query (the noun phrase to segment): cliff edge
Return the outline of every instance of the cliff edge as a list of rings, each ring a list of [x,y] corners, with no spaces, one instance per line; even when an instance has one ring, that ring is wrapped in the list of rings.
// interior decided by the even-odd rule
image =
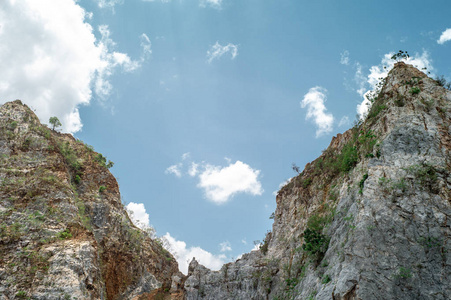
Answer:
[[[121,202],[117,181],[108,170],[105,157],[71,135],[58,133],[41,124],[35,114],[27,106],[17,100],[0,106],[0,299],[165,299],[171,297],[170,292],[173,276],[180,276],[175,259],[156,241],[132,224]],[[181,294],[173,293],[173,299],[182,298]]]
[[[305,169],[278,192],[273,227],[258,251],[251,252],[235,262],[224,265],[220,271],[212,271],[193,261],[190,265],[188,277],[184,285],[187,299],[319,299],[323,300],[380,299],[450,299],[451,295],[451,127],[451,93],[411,65],[400,62],[389,73],[376,97],[364,122],[336,137],[318,159],[306,165]]]

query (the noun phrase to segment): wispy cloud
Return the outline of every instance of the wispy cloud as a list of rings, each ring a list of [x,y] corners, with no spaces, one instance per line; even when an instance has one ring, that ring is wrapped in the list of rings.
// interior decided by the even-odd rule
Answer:
[[[172,1],[173,0],[141,0],[144,2],[157,2],[168,3]]]
[[[349,60],[350,62],[349,55],[350,54],[348,50],[344,50],[341,54],[340,63],[344,65],[349,65]]]
[[[221,243],[220,244],[220,252],[225,252],[232,251],[231,245],[230,242],[226,241]]]
[[[327,109],[324,103],[326,102],[326,96],[327,90],[321,87],[317,86],[310,89],[308,93],[304,97],[301,103],[301,108],[307,108],[307,112],[306,119],[312,119],[317,126],[316,137],[319,137],[325,134],[330,133],[333,129],[333,124],[334,118],[331,113],[326,113]]]
[[[116,44],[110,37],[111,33],[107,25],[102,25],[98,27],[101,34],[101,39],[99,45],[101,52],[101,58],[104,63],[100,65],[97,71],[98,75],[95,82],[95,93],[103,99],[110,95],[113,86],[110,84],[109,79],[117,67],[121,67],[124,72],[132,72],[141,67],[143,62],[152,54],[150,40],[146,34],[141,34],[140,39],[141,40],[140,45],[142,49],[142,54],[138,60],[133,60],[125,53],[113,51],[116,45]]]
[[[182,273],[187,274],[189,264],[193,258],[203,265],[213,270],[219,270],[226,261],[227,259],[226,255],[223,254],[215,255],[199,247],[187,247],[187,244],[183,241],[177,240],[168,233],[163,236],[163,244],[166,249],[173,254],[179,264],[179,268]]]
[[[349,117],[347,116],[343,116],[340,120],[338,126],[340,127],[349,126],[350,122]]]
[[[125,3],[124,2],[124,0],[95,0],[97,3],[99,8],[109,8],[113,10],[114,11],[115,4],[116,5]]]
[[[222,8],[222,4],[223,0],[200,0],[199,5],[202,7],[211,7],[216,9],[220,9]]]
[[[444,32],[443,31],[440,37],[437,41],[438,44],[444,44],[446,42],[451,40],[451,28],[446,29]]]
[[[216,204],[222,204],[231,200],[234,195],[241,193],[247,194],[255,196],[262,195],[263,189],[259,180],[260,170],[254,169],[244,162],[238,161],[233,162],[226,157],[227,166],[218,166],[210,164],[204,162],[198,163],[189,160],[184,154],[180,163],[172,165],[166,169],[165,173],[174,175],[179,178],[186,174],[192,177],[197,177],[199,181],[197,187],[203,190],[206,198]]]
[[[172,174],[179,178],[182,177],[182,173],[181,169],[182,165],[181,163],[178,164],[169,166],[165,171],[166,174]]]
[[[224,55],[225,54],[230,52],[231,56],[231,59],[234,59],[238,54],[238,46],[230,43],[224,46],[220,45],[217,41],[215,45],[211,46],[209,50],[207,52],[207,62],[210,63],[214,60],[218,59]]]

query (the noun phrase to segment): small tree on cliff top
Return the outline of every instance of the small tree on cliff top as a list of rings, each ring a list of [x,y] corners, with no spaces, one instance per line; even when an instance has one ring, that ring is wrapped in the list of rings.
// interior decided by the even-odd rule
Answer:
[[[55,115],[54,117],[50,117],[49,122],[53,126],[52,130],[55,130],[55,128],[62,126],[61,122],[59,120]]]

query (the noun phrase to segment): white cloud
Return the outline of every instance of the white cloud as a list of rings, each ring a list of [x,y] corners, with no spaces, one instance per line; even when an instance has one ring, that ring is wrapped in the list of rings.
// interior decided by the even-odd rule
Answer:
[[[260,195],[264,192],[258,178],[260,171],[252,169],[250,166],[240,161],[236,161],[234,164],[230,164],[226,167],[222,167],[205,164],[205,168],[199,176],[200,183],[197,185],[204,190],[206,198],[217,204],[222,204],[228,202],[236,193],[245,193],[253,195]]]
[[[247,243],[246,239],[242,239],[241,242],[245,245],[247,245]]]
[[[361,119],[364,118],[370,109],[371,105],[369,98],[378,93],[378,85],[382,79],[386,77],[396,62],[391,57],[396,53],[391,52],[384,55],[379,65],[370,67],[368,77],[363,76],[360,64],[357,63],[356,80],[359,84],[360,87],[357,91],[363,98],[362,102],[357,105],[357,111]],[[418,53],[404,60],[405,63],[412,65],[421,71],[434,73],[433,72],[432,60],[431,60],[427,51],[423,51],[421,55]]]
[[[310,89],[308,93],[304,97],[301,103],[301,107],[303,108],[307,107],[307,114],[306,119],[313,119],[313,120],[317,126],[316,137],[329,133],[333,130],[333,124],[334,118],[332,114],[326,113],[327,109],[324,104],[326,100],[326,96],[327,90],[321,87],[317,86]]]
[[[261,184],[258,178],[260,174],[260,170],[255,170],[245,163],[238,161],[232,164],[232,160],[226,157],[228,166],[215,166],[204,162],[198,163],[188,160],[190,156],[188,152],[182,155],[182,161],[177,164],[172,165],[165,170],[165,174],[172,174],[180,178],[183,174],[187,174],[191,177],[198,177],[199,181],[196,187],[203,189],[205,193],[205,197],[209,200],[217,204],[222,204],[228,202],[235,194],[242,193],[253,195],[261,195],[263,191]]]
[[[364,76],[363,73],[361,64],[357,62],[358,63],[355,64],[356,70],[354,77],[354,81],[356,82],[358,86],[356,91],[362,98],[367,91],[367,77]]]
[[[180,178],[182,176],[182,172],[181,170],[182,164],[175,164],[177,165],[173,165],[167,168],[165,171],[166,174],[171,174],[175,175],[175,176]]]
[[[164,241],[163,244],[167,250],[173,254],[177,261],[179,265],[179,269],[182,273],[187,274],[188,270],[189,262],[194,258],[201,264],[213,270],[219,270],[226,261],[226,256],[223,254],[215,255],[199,247],[189,247],[188,249],[186,243],[182,241],[179,241],[174,238],[167,232],[163,237]]]
[[[157,0],[141,0],[144,2],[155,2],[159,0]],[[164,3],[168,3],[172,1],[170,0],[160,0],[160,2]]]
[[[350,122],[349,117],[347,116],[343,116],[340,120],[338,126],[340,127],[345,126],[349,126]]]
[[[444,44],[446,42],[451,40],[451,28],[446,29],[444,32],[443,31],[440,37],[437,41],[438,44]]]
[[[61,121],[64,132],[76,132],[82,129],[82,124],[79,113],[79,106],[89,104],[92,97],[92,86],[101,95],[107,95],[112,87],[108,80],[117,66],[122,67],[124,71],[130,72],[138,67],[135,61],[131,60],[126,53],[112,52],[113,41],[109,37],[108,27],[100,27],[102,38],[98,41],[94,35],[92,26],[88,23],[92,15],[79,6],[75,0],[61,0],[57,1],[47,0],[36,1],[30,0],[15,1],[11,0],[3,0],[0,6],[0,38],[1,42],[0,51],[0,60],[2,64],[0,71],[0,97],[1,101],[20,99],[36,110],[37,114],[43,122],[47,122],[51,116],[57,116]]]
[[[183,154],[182,155],[182,160],[185,160],[189,158],[190,157],[190,153],[188,152]]]
[[[220,243],[219,247],[220,245],[220,252],[223,252],[232,251],[231,245],[230,242],[226,241],[222,243]]]
[[[341,56],[340,63],[344,65],[349,65],[349,54],[350,54],[348,50],[344,50],[341,54]]]
[[[96,0],[96,1],[98,4],[99,8],[109,8],[114,9],[114,6],[118,4],[123,4],[124,1],[122,0]]]
[[[98,27],[101,34],[101,38],[99,46],[102,51],[101,54],[102,63],[97,72],[98,75],[95,82],[95,90],[97,95],[104,99],[111,94],[112,86],[108,80],[108,79],[114,72],[115,68],[122,67],[123,72],[132,72],[141,67],[142,63],[152,54],[150,40],[147,35],[143,33],[140,37],[140,45],[142,49],[141,57],[137,60],[132,60],[127,54],[114,51],[111,50],[117,45],[110,37],[111,34],[107,25],[102,25]]]
[[[200,0],[199,5],[202,7],[206,7],[208,6],[217,9],[221,9],[223,0]]]
[[[198,164],[194,162],[192,162],[191,165],[190,170],[189,168],[188,174],[192,177],[196,176],[198,173],[199,164]]]
[[[278,185],[278,190],[277,190],[272,193],[274,195],[272,196],[277,196],[279,190],[287,184],[290,183],[290,182],[292,178],[288,179],[286,181],[282,182]]]
[[[142,229],[145,229],[150,227],[149,221],[149,217],[148,213],[147,213],[143,203],[138,203],[130,202],[126,207],[126,209],[133,224]]]
[[[207,52],[207,62],[210,63],[215,59],[218,59],[225,54],[229,52],[231,53],[232,58],[230,59],[234,59],[238,54],[238,46],[230,43],[225,46],[220,45],[217,41],[215,45],[211,46],[209,50]]]

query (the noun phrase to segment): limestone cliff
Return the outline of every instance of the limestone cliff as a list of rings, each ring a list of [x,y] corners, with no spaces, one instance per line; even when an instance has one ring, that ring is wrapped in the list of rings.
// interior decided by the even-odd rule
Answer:
[[[122,204],[117,182],[107,168],[106,159],[89,146],[67,134],[61,134],[41,125],[37,117],[28,107],[18,100],[0,106],[0,299],[165,299],[170,297],[171,277],[178,274],[177,264],[172,256],[146,234],[132,224]],[[175,299],[183,296],[176,293],[171,296]]]
[[[58,133],[40,124],[34,113],[19,101],[4,104],[0,109],[0,300],[13,299],[328,299],[451,299],[451,293],[451,128],[451,93],[410,65],[398,62],[385,80],[364,122],[336,137],[318,159],[306,165],[304,170],[279,191],[273,226],[259,250],[246,254],[235,262],[224,265],[220,271],[212,271],[192,260],[186,278],[178,272],[175,260],[161,245],[131,223],[122,205],[117,182],[108,170],[105,157],[70,135]]]
[[[336,137],[318,159],[306,165],[304,170],[279,191],[272,233],[268,233],[260,250],[251,252],[235,262],[224,265],[220,271],[212,271],[193,261],[190,265],[188,277],[185,283],[186,299],[401,299],[451,299],[451,127],[451,93],[414,67],[403,63],[397,63],[384,82],[364,122]]]

